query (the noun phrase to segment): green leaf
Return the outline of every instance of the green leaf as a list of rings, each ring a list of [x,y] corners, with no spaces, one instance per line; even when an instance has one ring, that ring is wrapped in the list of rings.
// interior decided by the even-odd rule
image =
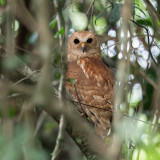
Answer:
[[[6,4],[6,1],[4,0],[0,0],[0,6],[2,6]]]
[[[114,6],[110,13],[109,19],[109,23],[114,24],[118,21],[120,17],[121,5],[121,4],[114,3]]]
[[[55,38],[57,38],[61,35],[63,35],[65,31],[63,26],[55,35]]]
[[[137,23],[142,25],[146,25],[146,24],[151,27],[153,27],[153,23],[152,23],[151,19],[147,19],[143,20],[141,19],[136,20]]]
[[[87,120],[90,121],[91,121],[90,117],[87,117]]]
[[[60,79],[61,75],[61,73],[56,73],[55,76],[56,79]]]
[[[105,18],[103,17],[101,17],[96,20],[96,18],[97,17],[93,16],[93,22],[94,28],[98,35],[100,35],[106,32],[107,30],[107,22]]]
[[[133,7],[139,10],[139,11],[143,13],[146,18],[146,15],[142,9],[136,6]]]
[[[15,117],[16,113],[15,108],[14,107],[10,107],[10,115],[11,117]]]
[[[73,86],[75,83],[75,79],[71,78],[66,80],[71,83]]]
[[[56,25],[57,21],[58,20],[54,19],[49,23],[49,26],[52,28],[50,29],[54,29]]]
[[[159,28],[160,26],[160,22],[157,20],[156,20],[158,24]]]
[[[88,24],[88,18],[86,14],[82,12],[70,12],[69,17],[72,23],[72,27],[77,31],[81,30],[85,30],[87,28]]]
[[[76,142],[79,144],[83,143],[82,142],[82,140],[78,138],[76,138]]]
[[[84,156],[83,155],[83,160],[87,160],[88,159]]]
[[[54,130],[53,129],[57,127],[56,123],[51,122],[47,122],[44,124],[44,128],[46,132],[50,133]]]
[[[3,45],[5,41],[3,37],[0,35],[0,44]]]

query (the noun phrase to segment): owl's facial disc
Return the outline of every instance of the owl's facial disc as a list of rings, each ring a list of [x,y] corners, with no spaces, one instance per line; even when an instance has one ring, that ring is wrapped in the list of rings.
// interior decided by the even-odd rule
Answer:
[[[92,32],[84,31],[78,31],[80,32],[76,32],[71,35],[68,40],[68,50],[67,55],[68,61],[72,61],[87,57],[97,53],[98,55],[100,52],[100,44],[98,39]]]

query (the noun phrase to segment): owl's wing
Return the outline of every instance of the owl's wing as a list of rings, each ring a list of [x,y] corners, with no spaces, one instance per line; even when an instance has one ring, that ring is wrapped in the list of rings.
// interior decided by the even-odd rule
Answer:
[[[109,89],[113,89],[114,83],[114,77],[112,72],[111,69],[106,66],[101,59],[102,58],[97,57],[93,58],[94,57],[90,58],[86,58],[78,60],[77,63],[83,71],[83,72],[88,79],[90,78],[98,85],[96,86],[103,87],[106,89],[108,88]]]

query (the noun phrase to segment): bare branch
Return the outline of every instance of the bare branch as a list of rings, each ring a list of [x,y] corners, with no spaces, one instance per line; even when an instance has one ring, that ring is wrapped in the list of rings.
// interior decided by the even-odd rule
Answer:
[[[24,24],[25,26],[28,30],[32,32],[36,31],[37,26],[36,28],[37,23],[36,25],[36,20],[34,18],[28,10],[25,5],[24,1],[22,0],[11,0],[14,2],[12,3],[16,5],[16,7],[12,8],[12,11],[11,9],[13,16],[14,14],[16,18],[21,22],[22,22],[23,26]]]
[[[52,154],[53,154],[52,159],[50,160],[57,160],[60,153],[63,147],[64,136],[65,128],[66,124],[65,119],[63,115],[62,114],[60,120],[59,125],[59,129],[58,136],[56,141],[56,145],[54,150]]]
[[[159,21],[160,23],[160,16],[149,0],[143,0],[147,7],[148,12],[153,22],[156,29],[158,35],[160,35],[160,31],[159,26],[157,21]]]

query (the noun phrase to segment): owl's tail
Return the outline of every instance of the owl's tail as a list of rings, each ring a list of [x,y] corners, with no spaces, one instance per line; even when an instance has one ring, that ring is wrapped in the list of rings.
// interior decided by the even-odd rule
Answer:
[[[99,111],[98,109],[92,108],[85,108],[87,114],[94,123],[95,125],[95,130],[97,134],[101,137],[103,138],[101,139],[106,139],[106,138],[108,135],[109,130],[111,126],[112,116],[112,112],[106,111]]]
[[[110,125],[109,124],[104,126],[101,124],[95,124],[95,128],[96,134],[98,134],[102,139],[106,139],[107,138],[110,127]]]
[[[97,121],[95,121],[95,130],[98,135],[102,137],[102,139],[106,139],[106,138],[108,135],[108,133],[111,127],[112,116],[112,112],[104,111],[99,111],[98,114],[96,114]]]

